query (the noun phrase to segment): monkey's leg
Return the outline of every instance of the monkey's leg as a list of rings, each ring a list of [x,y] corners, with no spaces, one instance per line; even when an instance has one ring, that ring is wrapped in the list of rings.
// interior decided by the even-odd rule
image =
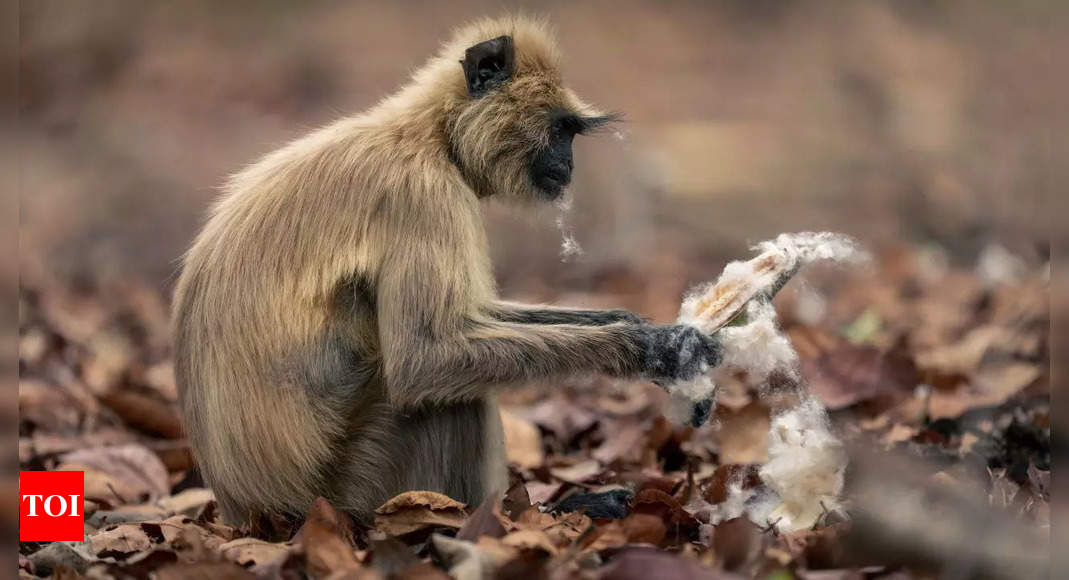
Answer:
[[[335,502],[367,524],[374,520],[374,510],[387,500],[405,491],[416,490],[436,491],[473,506],[478,505],[490,492],[506,490],[508,480],[501,423],[495,397],[470,402],[426,407],[416,411],[401,412],[383,405],[365,411],[365,417],[353,429],[342,450],[338,475],[335,479]]]
[[[492,303],[486,312],[495,319],[504,322],[523,324],[536,324],[553,325],[568,324],[584,326],[602,326],[619,322],[633,324],[641,324],[645,320],[625,309],[612,309],[604,310],[571,308],[521,304],[511,302],[500,301]]]

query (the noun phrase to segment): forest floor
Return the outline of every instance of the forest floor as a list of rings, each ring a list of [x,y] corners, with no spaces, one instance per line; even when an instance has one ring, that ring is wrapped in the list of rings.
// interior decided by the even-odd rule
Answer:
[[[1030,271],[1002,254],[988,255],[974,268],[954,267],[917,247],[882,253],[875,268],[836,284],[794,284],[776,300],[781,322],[801,357],[803,375],[812,392],[829,408],[836,432],[847,442],[851,459],[842,511],[831,510],[811,529],[780,534],[773,522],[751,522],[738,504],[739,491],[758,485],[757,470],[766,457],[769,405],[743,374],[717,376],[720,394],[713,421],[699,429],[671,425],[660,414],[666,396],[653,385],[596,378],[529,387],[502,396],[512,489],[479,507],[427,492],[403,494],[382,507],[372,529],[358,526],[321,500],[297,529],[275,531],[290,539],[275,542],[224,522],[196,470],[179,419],[171,361],[167,298],[157,290],[133,283],[116,291],[23,285],[20,298],[19,462],[22,470],[85,470],[85,542],[20,543],[19,577],[286,578],[305,577],[403,578],[562,577],[601,578],[922,578],[936,575],[1030,577],[1045,567],[1050,523],[1050,410],[1047,272]],[[615,491],[602,497],[620,512],[608,515],[574,499],[575,493]]]

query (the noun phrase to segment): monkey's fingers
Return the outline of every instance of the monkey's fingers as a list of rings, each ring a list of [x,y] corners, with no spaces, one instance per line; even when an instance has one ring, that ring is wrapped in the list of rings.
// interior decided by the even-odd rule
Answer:
[[[713,398],[710,398],[697,402],[693,406],[690,422],[689,423],[692,427],[697,428],[703,425],[707,422],[711,415],[715,402]]]

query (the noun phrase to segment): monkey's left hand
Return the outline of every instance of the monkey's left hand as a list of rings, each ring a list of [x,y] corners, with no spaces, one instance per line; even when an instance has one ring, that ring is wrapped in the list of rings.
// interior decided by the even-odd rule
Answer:
[[[675,325],[663,327],[644,325],[643,329],[646,337],[644,375],[667,391],[671,396],[668,413],[675,421],[697,427],[703,425],[710,417],[714,404],[715,386],[709,377],[703,376],[712,368],[720,364],[722,357],[722,346],[718,340],[689,325]]]
[[[644,324],[640,327],[644,343],[643,375],[662,387],[681,381],[688,381],[720,364],[722,357],[722,348],[718,340],[703,333],[695,327],[688,325],[655,326]]]

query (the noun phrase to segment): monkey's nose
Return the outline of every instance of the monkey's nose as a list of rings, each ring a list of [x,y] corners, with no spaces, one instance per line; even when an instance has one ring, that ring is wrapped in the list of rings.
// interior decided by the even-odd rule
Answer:
[[[550,169],[549,173],[556,177],[562,177],[565,179],[570,179],[573,167],[573,161],[570,159],[562,159],[552,164],[549,169]]]

